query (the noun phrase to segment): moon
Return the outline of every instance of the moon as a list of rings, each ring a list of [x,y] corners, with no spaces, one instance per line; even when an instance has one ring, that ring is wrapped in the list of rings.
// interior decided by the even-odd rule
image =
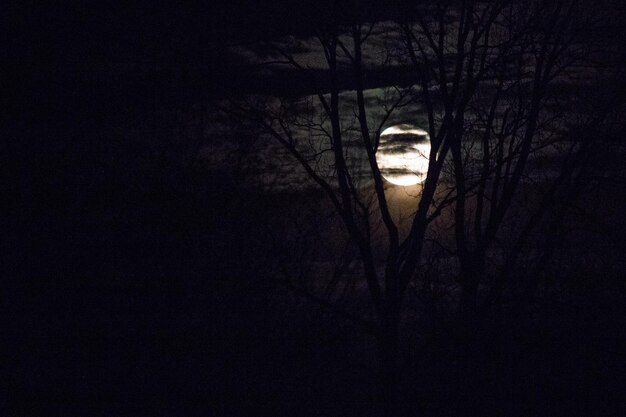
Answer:
[[[376,153],[376,159],[383,178],[393,184],[403,186],[411,186],[423,182],[427,174],[429,162],[429,156],[431,148],[429,135],[426,130],[410,124],[398,124],[390,127],[381,132],[379,146]]]

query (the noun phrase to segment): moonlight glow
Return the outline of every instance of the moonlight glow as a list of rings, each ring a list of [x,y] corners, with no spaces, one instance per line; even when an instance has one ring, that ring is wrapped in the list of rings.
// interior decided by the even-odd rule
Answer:
[[[421,183],[426,177],[429,162],[430,144],[428,133],[424,130],[409,124],[401,124],[387,128],[381,133],[379,146],[377,151],[376,158],[383,178],[396,185],[409,186]]]

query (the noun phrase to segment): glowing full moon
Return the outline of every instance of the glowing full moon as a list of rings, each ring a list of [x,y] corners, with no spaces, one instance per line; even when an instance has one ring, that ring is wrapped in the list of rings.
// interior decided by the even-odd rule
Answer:
[[[430,140],[427,131],[410,124],[399,124],[386,129],[381,133],[379,146],[376,154],[376,158],[383,178],[396,185],[407,186],[418,184],[425,180],[429,164]]]

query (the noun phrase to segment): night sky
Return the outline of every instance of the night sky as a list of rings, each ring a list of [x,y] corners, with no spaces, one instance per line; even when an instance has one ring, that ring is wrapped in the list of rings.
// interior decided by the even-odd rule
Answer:
[[[317,29],[356,22],[389,22],[407,17],[412,1],[222,1],[179,4],[147,1],[52,4],[29,2],[3,6],[0,88],[2,92],[0,190],[4,207],[0,229],[2,254],[0,404],[1,416],[364,416],[388,415],[379,405],[376,312],[359,269],[361,259],[331,201],[279,143],[269,140],[254,123],[224,111],[226,104],[281,96],[298,117],[307,114],[298,99],[314,96],[314,86],[331,89],[323,65],[305,73],[285,67],[258,64],[275,58],[262,47],[264,41],[297,40],[309,59],[322,59],[305,48]],[[592,44],[608,45],[615,53],[600,56],[600,75],[581,103],[593,112],[592,96],[616,97],[604,144],[611,151],[592,161],[573,210],[546,220],[532,238],[541,243],[551,242],[552,224],[567,238],[546,264],[544,292],[521,307],[507,300],[482,312],[470,328],[457,313],[452,209],[433,222],[424,258],[429,264],[408,288],[400,327],[398,388],[392,410],[398,416],[500,415],[505,416],[618,416],[626,413],[626,403],[619,387],[625,376],[626,268],[626,150],[623,145],[625,80],[624,7],[618,0],[581,8],[603,10],[597,26],[583,35]],[[386,87],[417,85],[407,62],[391,67],[368,66],[364,86],[369,118],[380,117],[379,103]],[[401,234],[408,231],[422,185],[405,188],[384,182],[385,192]],[[346,147],[359,187],[374,187],[360,142],[346,134]],[[530,191],[517,201],[498,245],[507,247],[506,236],[518,233],[527,209],[538,204]],[[526,192],[552,173],[559,154],[530,158]],[[415,123],[426,129],[428,120],[420,104],[410,101],[384,125]],[[347,66],[340,66],[337,80],[347,115],[357,81]],[[559,83],[551,93],[569,106],[584,91]],[[386,243],[380,229],[373,228],[372,245],[381,266]],[[452,183],[452,163],[445,165],[441,184]],[[332,159],[319,159],[315,169],[333,171]]]

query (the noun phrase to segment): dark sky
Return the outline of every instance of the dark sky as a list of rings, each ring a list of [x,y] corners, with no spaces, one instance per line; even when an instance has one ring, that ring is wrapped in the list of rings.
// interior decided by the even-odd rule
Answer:
[[[304,31],[317,18],[326,18],[339,15],[331,1],[293,0],[254,1],[232,0],[186,2],[183,7],[176,2],[121,1],[92,3],[70,2],[63,4],[30,2],[8,7],[2,19],[6,34],[8,48],[3,51],[8,57],[41,61],[109,61],[182,59],[195,60],[209,44],[219,38],[244,38],[266,36],[278,33]],[[378,2],[375,7],[364,6],[365,2],[355,2],[360,4],[356,10],[370,10],[369,15],[383,16],[386,9]]]
[[[255,38],[283,33],[306,32],[312,24],[334,18],[341,18],[342,10],[349,10],[351,15],[356,11],[367,20],[387,18],[396,4],[402,1],[380,2],[369,0],[356,0],[337,2],[329,0],[281,0],[261,1],[227,0],[185,2],[184,6],[175,2],[135,0],[106,2],[63,2],[59,3],[17,2],[4,8],[1,19],[5,40],[0,57],[4,56],[4,61],[70,62],[81,61],[95,62],[168,61],[179,60],[192,62],[201,61],[211,44],[220,39]],[[617,22],[605,22],[610,31],[619,31],[619,16],[623,15],[624,4],[615,0],[594,3],[594,7],[608,12],[607,16]]]

